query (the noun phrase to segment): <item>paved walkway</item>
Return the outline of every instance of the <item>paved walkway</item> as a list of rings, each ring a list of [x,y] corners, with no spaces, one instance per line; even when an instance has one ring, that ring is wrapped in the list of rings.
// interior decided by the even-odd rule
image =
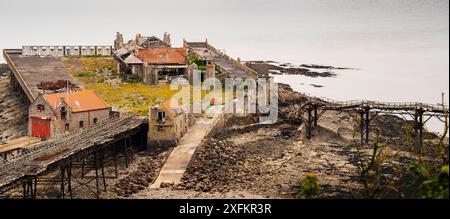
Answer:
[[[0,145],[0,153],[2,153],[12,151],[16,149],[23,148],[28,148],[33,143],[41,141],[39,140],[41,139],[34,137],[27,136],[23,137],[9,141],[2,145]]]
[[[209,133],[221,116],[221,114],[212,114],[211,117],[197,120],[195,124],[189,129],[185,136],[182,137],[177,147],[174,148],[161,170],[156,180],[151,186],[151,188],[159,188],[162,183],[170,183],[179,184],[193,155],[198,147],[200,146],[203,140]]]

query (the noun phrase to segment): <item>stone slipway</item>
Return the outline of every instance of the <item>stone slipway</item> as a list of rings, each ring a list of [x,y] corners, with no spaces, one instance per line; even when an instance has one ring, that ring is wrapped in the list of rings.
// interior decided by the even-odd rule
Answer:
[[[161,170],[156,180],[151,186],[151,188],[160,188],[161,183],[168,183],[179,184],[186,170],[189,163],[197,148],[201,145],[203,141],[213,129],[220,121],[222,117],[222,114],[213,114],[208,118],[203,118],[196,121],[196,122],[182,138],[179,143],[174,149],[169,156]]]

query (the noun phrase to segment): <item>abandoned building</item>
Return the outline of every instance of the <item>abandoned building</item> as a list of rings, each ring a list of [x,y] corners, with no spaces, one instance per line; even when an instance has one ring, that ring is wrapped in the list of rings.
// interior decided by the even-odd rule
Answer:
[[[45,95],[39,94],[35,101],[29,106],[29,113],[28,132],[30,136],[37,137],[45,139],[50,138],[69,132],[88,127],[95,124],[99,121],[109,118],[110,114],[110,106],[107,104],[92,91],[80,91],[82,92],[64,93],[60,93]]]
[[[112,56],[112,46],[104,45],[72,45],[74,46],[66,45],[67,46],[59,45],[54,45],[50,46],[22,46],[22,56],[51,56],[55,57],[72,56],[95,56],[93,55],[102,56]]]
[[[185,41],[182,48],[175,48],[171,47],[170,35],[165,33],[162,40],[154,36],[147,37],[137,34],[134,40],[131,40],[126,43],[124,43],[122,34],[117,33],[114,43],[115,50],[114,55],[114,61],[113,66],[116,72],[118,72],[126,76],[135,75],[141,78],[145,84],[157,84],[170,82],[172,79],[180,77],[188,77],[194,69],[188,65],[188,47]]]
[[[188,116],[186,112],[177,104],[171,105],[171,100],[164,102],[159,105],[150,107],[149,120],[149,126],[148,141],[150,144],[169,145],[173,145],[177,144],[181,137],[187,132],[188,128]]]

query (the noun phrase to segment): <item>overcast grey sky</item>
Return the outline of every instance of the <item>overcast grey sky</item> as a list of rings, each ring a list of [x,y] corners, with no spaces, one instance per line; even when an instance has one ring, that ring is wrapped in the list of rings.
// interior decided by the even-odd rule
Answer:
[[[128,0],[124,1],[106,0],[0,0],[0,48],[9,48],[33,44],[111,44],[116,31],[124,32],[125,38],[133,37],[135,33],[139,32],[145,35],[154,35],[161,36],[165,32],[171,33],[174,44],[180,45],[184,36],[189,40],[202,40],[207,37],[218,46],[225,48],[236,55],[252,58],[263,58],[260,50],[264,47],[277,58],[296,49],[306,50],[311,54],[303,58],[314,60],[318,58],[332,59],[325,54],[317,54],[320,49],[341,45],[345,47],[349,40],[355,45],[384,42],[388,36],[394,41],[400,38],[425,44],[420,46],[443,46],[448,46],[448,41],[442,39],[448,36],[448,0],[442,0],[258,0],[191,0],[187,1],[163,0]],[[438,35],[430,36],[429,32],[434,32]],[[296,59],[288,56],[288,60]]]
[[[296,90],[337,99],[369,99],[393,101],[417,101],[435,103],[440,100],[441,92],[449,93],[449,0],[187,0],[119,0],[0,0],[0,48],[19,48],[23,45],[80,44],[112,44],[117,31],[122,32],[126,40],[137,34],[162,36],[165,31],[171,33],[174,46],[180,46],[184,36],[191,41],[200,41],[207,37],[209,42],[233,56],[246,60],[263,59],[299,64],[306,63],[353,67],[361,70],[341,72],[337,78],[319,79],[296,77],[277,77],[283,82],[290,84]],[[308,83],[321,84],[323,88],[312,88]]]

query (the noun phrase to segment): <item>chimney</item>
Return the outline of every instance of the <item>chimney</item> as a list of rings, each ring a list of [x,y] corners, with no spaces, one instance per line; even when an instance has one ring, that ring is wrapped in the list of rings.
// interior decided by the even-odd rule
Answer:
[[[139,33],[137,33],[135,37],[136,46],[137,44],[139,47],[139,42],[141,38],[141,34]]]
[[[170,33],[169,35],[166,31],[163,36],[163,42],[169,46],[170,48],[171,46],[171,42]]]

